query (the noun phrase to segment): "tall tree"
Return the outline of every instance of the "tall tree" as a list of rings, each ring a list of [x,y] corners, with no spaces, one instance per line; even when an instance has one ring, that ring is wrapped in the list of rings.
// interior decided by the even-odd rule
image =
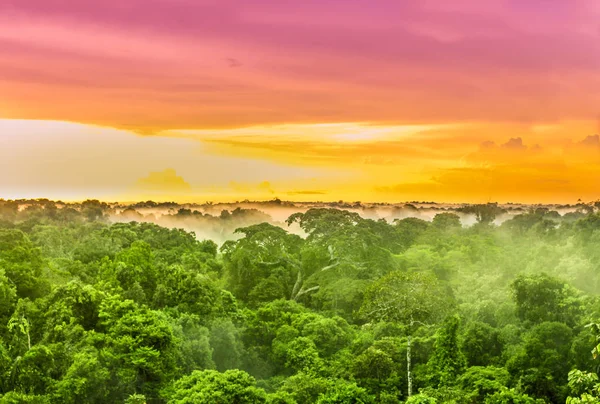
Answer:
[[[450,316],[444,323],[442,327],[438,332],[433,353],[428,363],[428,368],[429,372],[428,376],[434,385],[442,386],[446,386],[454,383],[458,377],[466,368],[466,359],[459,346],[458,339],[458,330],[460,323],[458,316]]]
[[[405,272],[395,271],[377,281],[367,290],[361,311],[364,318],[371,321],[384,321],[401,323],[407,327],[407,366],[408,396],[412,396],[412,365],[411,350],[412,334],[420,326],[436,323],[443,318],[452,304],[452,300],[446,288],[432,274],[415,272]]]

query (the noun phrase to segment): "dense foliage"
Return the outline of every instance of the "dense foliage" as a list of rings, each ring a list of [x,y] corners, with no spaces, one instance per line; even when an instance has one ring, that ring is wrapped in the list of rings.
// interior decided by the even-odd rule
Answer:
[[[464,227],[456,213],[442,211],[430,221],[414,218],[389,221],[366,219],[348,210],[317,208],[294,214],[281,227],[266,222],[238,228],[237,239],[218,244],[181,229],[140,222],[115,223],[108,219],[108,205],[95,201],[60,207],[48,200],[19,203],[0,200],[0,403],[268,403],[272,404],[313,403],[600,403],[597,355],[600,351],[600,327],[594,324],[600,316],[600,215],[592,205],[566,216],[544,208],[527,210],[498,225],[494,221],[498,206],[468,206],[462,211],[475,214],[478,223]],[[301,234],[289,231],[288,225],[301,229]]]

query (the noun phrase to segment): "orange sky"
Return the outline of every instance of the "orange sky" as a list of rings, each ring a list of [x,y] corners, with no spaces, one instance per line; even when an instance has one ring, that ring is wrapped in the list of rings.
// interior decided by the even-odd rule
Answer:
[[[430,0],[340,2],[329,0],[241,2],[233,0],[119,1],[8,0],[0,3],[0,198],[47,197],[62,199],[145,199],[191,201],[259,199],[397,201],[413,200],[466,201],[571,202],[600,199],[600,127],[600,3],[594,0],[498,1],[457,0],[450,2]]]

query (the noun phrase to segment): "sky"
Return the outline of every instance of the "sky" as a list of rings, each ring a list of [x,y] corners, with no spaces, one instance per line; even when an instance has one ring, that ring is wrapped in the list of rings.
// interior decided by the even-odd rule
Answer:
[[[486,202],[568,202],[600,200],[600,3],[596,0],[253,0],[1,0],[0,5],[0,199],[43,197],[66,200],[98,199],[129,201],[147,199],[189,202],[280,199],[299,200]]]

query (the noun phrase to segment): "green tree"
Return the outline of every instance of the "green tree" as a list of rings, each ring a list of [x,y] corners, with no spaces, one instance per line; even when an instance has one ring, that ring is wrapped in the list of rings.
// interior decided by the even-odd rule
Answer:
[[[579,370],[573,370],[569,372],[568,378],[569,382],[568,384],[572,394],[573,394],[579,397],[575,397],[569,396],[567,399],[567,404],[600,403],[600,382],[597,374],[583,372]]]
[[[16,289],[14,285],[5,275],[4,270],[0,268],[0,320],[3,323],[7,323],[6,319],[13,311],[17,300],[17,296]]]
[[[486,366],[498,364],[500,360],[504,347],[504,343],[500,331],[486,323],[476,321],[472,321],[466,325],[465,329],[462,336],[462,348],[469,366]]]
[[[412,332],[421,325],[432,324],[440,320],[451,306],[452,300],[445,289],[434,276],[424,273],[408,273],[395,271],[377,281],[367,290],[361,311],[364,318],[373,321],[385,321],[402,323],[408,327],[407,344],[407,366],[408,396],[412,396],[411,349]]]
[[[572,341],[572,331],[565,323],[551,322],[545,322],[535,326],[525,335],[523,345],[520,352],[510,359],[507,364],[507,368],[513,375],[517,377],[524,393],[537,397],[543,398],[552,402],[562,402],[567,398],[565,393],[568,373],[570,368],[570,349]]]
[[[432,227],[442,230],[449,230],[454,229],[461,228],[460,218],[457,214],[451,213],[439,213],[434,216],[432,223]]]
[[[464,401],[470,403],[479,403],[484,402],[486,398],[493,395],[504,391],[510,382],[510,373],[504,368],[494,367],[490,366],[488,367],[474,366],[467,369],[463,375],[456,381],[458,385],[464,393]]]
[[[467,214],[471,214],[475,215],[477,222],[483,224],[489,224],[493,222],[499,215],[506,213],[506,210],[502,208],[496,203],[490,203],[486,204],[482,204],[468,205],[461,208],[457,209],[457,211]]]
[[[422,234],[426,231],[430,224],[426,221],[422,219],[411,217],[394,220],[394,225],[397,238],[402,250],[405,250],[415,243]]]
[[[459,346],[458,339],[458,330],[460,323],[458,316],[450,316],[444,323],[441,329],[438,331],[433,353],[428,363],[429,372],[428,377],[433,384],[440,387],[454,384],[458,377],[464,372],[466,365],[466,359]]]
[[[355,357],[353,361],[353,374],[361,386],[366,387],[371,391],[375,391],[377,400],[380,399],[382,391],[387,389],[388,382],[392,377],[396,370],[396,366],[392,357],[387,353],[382,350],[375,347],[371,346],[361,354]]]
[[[210,345],[213,351],[212,356],[213,361],[216,365],[217,370],[222,371],[239,368],[242,361],[242,356],[244,348],[239,331],[229,319],[220,319],[214,321],[210,329],[209,337]]]
[[[194,371],[191,375],[185,376],[174,382],[172,387],[166,393],[168,404],[259,404],[267,402],[267,395],[264,390],[260,389],[255,386],[255,379],[246,373],[240,370],[229,370],[223,373],[213,370],[206,370],[202,371]]]
[[[47,279],[42,276],[42,272],[44,264],[40,249],[36,248],[25,233],[19,230],[11,229],[4,229],[0,228],[0,268],[4,269],[4,274],[16,288],[17,294],[20,297],[36,298],[42,296],[48,289]]]
[[[524,321],[534,324],[540,323],[546,321],[553,321],[564,322],[572,326],[578,323],[578,319],[581,313],[581,303],[578,299],[574,291],[564,282],[558,279],[551,277],[546,274],[528,276],[521,275],[514,280],[511,285],[514,300],[517,306],[517,315]]]
[[[327,392],[319,396],[316,404],[366,404],[373,403],[374,401],[373,397],[368,394],[365,389],[358,386],[354,383],[338,380]]]
[[[315,374],[319,372],[323,366],[323,364],[316,347],[314,343],[311,339],[304,337],[297,337],[290,342],[287,346],[286,365],[291,368],[297,371],[302,371],[308,374]]]
[[[313,374],[309,374],[302,372],[300,372],[286,379],[281,388],[282,391],[290,393],[297,403],[314,403],[318,400],[320,396],[326,394],[333,384],[333,381],[328,378],[320,377]]]
[[[118,389],[113,394],[123,401],[129,394],[138,393],[144,394],[149,398],[156,398],[160,388],[164,383],[172,378],[176,369],[176,343],[173,331],[164,313],[154,311],[138,306],[131,300],[122,300],[117,296],[112,296],[103,300],[100,309],[100,330],[105,331],[98,342],[102,349],[103,358],[112,372],[111,377],[119,381],[113,388]]]
[[[298,255],[303,240],[298,236],[287,233],[284,229],[265,223],[237,229],[235,233],[242,233],[244,237],[234,242],[230,241],[225,243],[221,249],[223,251],[229,288],[239,298],[247,302],[252,296],[255,303],[283,298],[295,297],[294,292],[294,279],[298,277],[302,278]]]
[[[88,351],[76,353],[73,358],[73,361],[63,377],[56,385],[54,394],[56,401],[67,404],[90,403],[104,403],[111,400],[109,387],[111,382],[111,377],[110,372],[102,362],[99,357],[98,352],[92,349],[88,349]]]
[[[600,403],[600,383],[598,375],[596,373],[586,372],[576,369],[569,371],[568,378],[568,385],[571,394],[567,399],[567,404]],[[592,331],[595,336],[596,343],[592,351],[593,358],[597,359],[600,352],[600,324],[592,323],[587,326]]]

